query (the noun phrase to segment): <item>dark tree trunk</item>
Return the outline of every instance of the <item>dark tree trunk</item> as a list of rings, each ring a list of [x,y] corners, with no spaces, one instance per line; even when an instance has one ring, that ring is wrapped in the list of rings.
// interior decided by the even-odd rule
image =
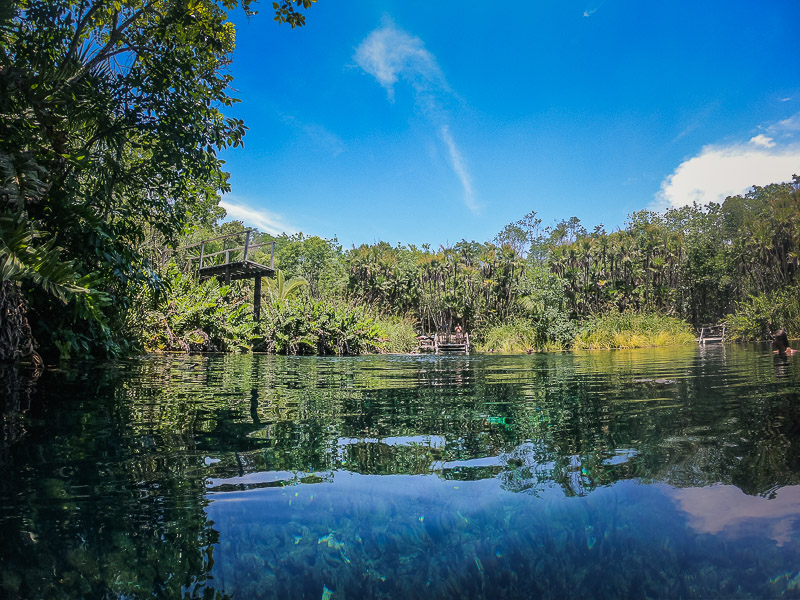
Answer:
[[[0,362],[16,361],[27,358],[32,358],[40,360],[35,351],[35,341],[27,317],[27,306],[18,286],[15,282],[6,280],[0,283]]]

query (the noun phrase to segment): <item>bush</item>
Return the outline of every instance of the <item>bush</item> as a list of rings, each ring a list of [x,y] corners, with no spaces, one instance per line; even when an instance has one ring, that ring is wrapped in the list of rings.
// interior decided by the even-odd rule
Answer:
[[[559,312],[557,318],[549,319],[543,318],[537,321],[520,318],[516,318],[504,323],[491,326],[484,330],[476,332],[476,348],[480,351],[490,351],[504,353],[518,353],[536,351],[558,351],[568,348],[574,335],[574,326],[565,316],[562,320]]]
[[[271,303],[265,296],[261,322],[254,323],[252,313],[252,293],[246,285],[230,286],[222,285],[215,279],[199,282],[193,277],[182,274],[173,266],[168,274],[169,289],[155,309],[139,311],[137,329],[141,332],[142,344],[148,352],[168,351],[201,352],[226,351],[262,351],[285,354],[320,354],[355,355],[372,352],[405,352],[416,348],[416,335],[412,324],[404,319],[388,317],[377,321],[368,309],[362,306],[324,300],[315,301],[306,295],[280,295]]]
[[[414,351],[418,348],[417,332],[412,321],[407,318],[397,317],[380,317],[376,319],[376,324],[380,332],[378,351],[386,353],[408,353]]]
[[[260,326],[262,340],[254,349],[282,354],[317,354],[356,355],[380,350],[382,345],[382,330],[363,307],[356,305],[344,305],[325,300],[315,301],[307,297],[292,297],[286,300],[267,307]]]
[[[574,348],[598,349],[633,348],[686,344],[695,342],[695,336],[689,324],[677,318],[653,313],[626,312],[610,312],[592,316],[584,322],[574,340]]]
[[[504,353],[521,353],[536,348],[536,332],[532,324],[524,319],[518,318],[509,322],[492,326],[485,330],[478,333],[479,341],[476,348],[480,351],[488,351]]]
[[[771,332],[781,328],[786,330],[788,335],[793,338],[800,336],[800,303],[797,298],[800,293],[800,287],[794,287],[760,295],[752,295],[745,301],[738,304],[735,314],[727,315],[728,326],[727,333],[728,338],[734,341],[751,341],[768,339]]]
[[[165,298],[160,301],[156,309],[145,312],[141,332],[143,345],[147,351],[251,351],[256,328],[252,319],[251,300],[248,293],[236,291],[230,286],[222,285],[214,278],[199,283],[191,276],[186,276],[174,270],[170,274],[171,284]]]

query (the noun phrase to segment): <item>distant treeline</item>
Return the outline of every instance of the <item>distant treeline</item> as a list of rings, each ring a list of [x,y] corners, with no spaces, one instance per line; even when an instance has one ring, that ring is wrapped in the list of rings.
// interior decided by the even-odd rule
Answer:
[[[487,349],[547,349],[568,348],[602,336],[585,331],[587,327],[609,327],[608,338],[618,339],[625,327],[650,331],[654,340],[660,332],[675,331],[675,319],[696,326],[726,321],[733,339],[764,339],[778,326],[799,334],[798,275],[800,244],[800,180],[791,182],[754,188],[744,196],[729,197],[723,204],[633,213],[623,229],[607,233],[601,226],[589,231],[574,217],[546,228],[533,212],[506,227],[490,242],[461,241],[449,247],[391,245],[384,242],[345,249],[336,240],[301,235],[257,235],[257,242],[276,242],[276,265],[287,279],[308,283],[283,304],[320,303],[360,310],[359,314],[406,323],[418,333],[464,327]],[[307,332],[300,328],[294,338],[313,341],[289,347],[283,351],[318,351],[322,347],[314,341],[313,326]],[[195,231],[189,241],[244,228],[236,222]],[[630,313],[674,318],[655,325],[653,319],[613,318],[614,314]],[[241,243],[235,240],[210,247],[212,252]],[[659,344],[686,337],[660,336]],[[408,349],[408,333],[402,348],[387,344],[389,349]],[[649,340],[640,338],[630,345],[647,345]],[[268,349],[281,351],[273,342]]]
[[[756,296],[780,297],[797,286],[800,263],[800,178],[793,182],[757,187],[750,192],[707,207],[688,206],[659,213],[648,211],[633,213],[623,229],[607,233],[600,225],[588,232],[576,217],[545,228],[533,213],[507,227],[490,243],[461,242],[449,248],[392,247],[383,243],[353,249],[340,256],[348,272],[348,290],[356,296],[386,309],[412,312],[420,322],[432,327],[459,321],[478,326],[491,319],[535,315],[544,309],[541,300],[556,301],[572,320],[611,310],[655,311],[684,319],[695,325],[719,322]]]

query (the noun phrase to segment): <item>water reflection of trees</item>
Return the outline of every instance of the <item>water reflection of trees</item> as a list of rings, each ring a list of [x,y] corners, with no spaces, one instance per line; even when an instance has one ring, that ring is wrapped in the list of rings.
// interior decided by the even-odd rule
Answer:
[[[24,415],[29,409],[38,373],[14,363],[0,363],[0,467],[10,459],[10,448],[25,435]]]
[[[681,486],[729,482],[749,493],[762,493],[777,486],[797,483],[797,379],[777,379],[770,359],[754,361],[751,350],[728,350],[734,359],[699,357],[693,353],[652,359],[655,363],[637,363],[635,352],[512,358],[382,363],[365,359],[357,363],[296,359],[287,370],[257,369],[233,374],[225,368],[230,386],[241,390],[230,394],[224,421],[197,435],[200,445],[221,459],[213,468],[221,476],[233,476],[239,468],[228,452],[237,451],[249,470],[346,470],[374,474],[438,472],[450,478],[496,476],[498,469],[460,467],[456,470],[440,466],[451,461],[498,456],[510,488],[523,490],[556,483],[569,494],[583,494],[598,486],[629,478],[663,481]],[[423,435],[444,436],[445,445],[430,448],[418,442],[385,444],[383,438]],[[252,399],[245,412],[242,398]],[[292,385],[285,385],[287,371]]]
[[[209,469],[222,478],[244,471],[286,470],[291,472],[349,470],[367,474],[440,473],[450,478],[496,476],[498,469],[446,468],[448,462],[491,456],[498,457],[511,487],[525,489],[526,472],[532,470],[531,481],[559,485],[569,494],[580,494],[622,479],[660,480],[682,486],[722,482],[735,484],[750,494],[797,482],[797,371],[778,378],[770,359],[755,360],[751,350],[735,348],[717,356],[697,356],[695,348],[674,354],[610,353],[505,358],[387,359],[330,360],[233,357],[211,361],[199,359],[193,369],[179,362],[166,370],[158,361],[142,366],[164,381],[157,398],[139,418],[189,432],[197,448],[220,460]],[[420,442],[385,444],[383,439],[424,435],[442,436],[446,443],[432,448]]]
[[[24,413],[25,435],[4,447],[7,458],[0,467],[0,500],[5,508],[0,527],[4,541],[0,595],[4,598],[93,598],[114,597],[137,598],[170,597],[204,598],[223,597],[205,584],[212,565],[212,546],[218,539],[204,513],[203,461],[195,452],[190,431],[172,431],[155,425],[144,427],[149,402],[159,397],[133,385],[125,377],[126,368],[110,371],[74,377],[48,373],[36,384],[38,389]]]
[[[216,533],[204,513],[207,491],[329,481],[334,471],[348,470],[364,474],[435,474],[450,481],[495,478],[508,490],[531,493],[557,485],[568,495],[580,495],[621,480],[663,481],[681,488],[727,482],[750,494],[763,494],[798,481],[800,426],[800,369],[792,363],[778,372],[769,353],[733,348],[700,356],[694,348],[671,353],[666,351],[509,357],[319,359],[252,356],[157,358],[108,365],[85,374],[51,373],[41,379],[32,403],[17,409],[15,434],[4,443],[0,498],[14,510],[0,523],[9,545],[4,554],[2,590],[5,597],[169,596],[214,593],[206,584]]]

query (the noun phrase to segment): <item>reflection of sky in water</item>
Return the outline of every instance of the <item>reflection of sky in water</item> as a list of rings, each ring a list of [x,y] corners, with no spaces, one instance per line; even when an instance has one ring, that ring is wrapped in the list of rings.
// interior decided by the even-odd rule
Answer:
[[[422,446],[434,448],[442,448],[445,444],[445,440],[444,436],[436,435],[416,435],[414,436],[390,436],[383,438],[340,438],[337,442],[337,446],[345,446],[359,443],[384,444],[388,446]]]
[[[262,474],[265,481],[283,478],[285,485],[248,491],[210,492],[206,511],[220,535],[212,572],[216,587],[246,598],[296,597],[319,598],[325,588],[341,597],[484,597],[488,598],[559,597],[693,597],[715,589],[719,596],[761,596],[789,588],[800,560],[791,521],[800,511],[797,487],[771,500],[747,496],[730,486],[676,490],[668,486],[623,482],[596,490],[584,497],[568,497],[555,485],[539,487],[535,493],[514,493],[503,489],[498,478],[457,482],[433,475],[372,476],[337,472],[318,475],[311,486],[287,473]],[[776,523],[767,537],[741,528],[742,542],[717,534],[745,521],[766,518]]]
[[[617,465],[627,463],[631,458],[635,457],[639,453],[635,450],[631,449],[616,449],[614,456],[608,458],[603,461],[603,465]]]
[[[754,534],[765,535],[776,541],[779,546],[798,539],[797,523],[800,518],[800,486],[789,486],[778,489],[768,497],[758,496],[748,496],[736,487],[727,485],[716,485],[702,488],[691,488],[673,489],[668,493],[675,500],[678,507],[689,515],[689,523],[697,532],[741,537]]]

